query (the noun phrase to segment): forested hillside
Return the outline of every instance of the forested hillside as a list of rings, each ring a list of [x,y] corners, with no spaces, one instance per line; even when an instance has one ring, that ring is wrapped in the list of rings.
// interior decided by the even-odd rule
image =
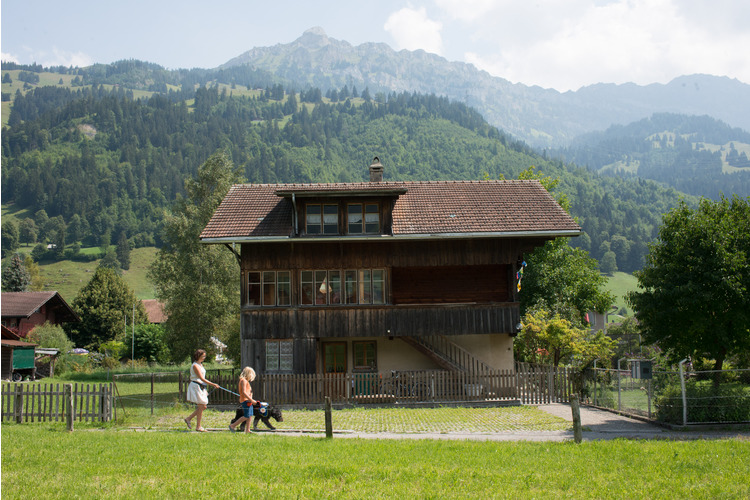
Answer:
[[[57,259],[74,255],[78,244],[96,247],[125,237],[132,247],[161,245],[159,228],[164,209],[183,192],[184,181],[217,149],[227,149],[236,165],[243,167],[248,182],[320,182],[365,180],[371,158],[378,155],[386,166],[385,177],[390,180],[513,178],[532,165],[547,175],[559,177],[587,234],[575,241],[600,259],[609,253],[621,270],[631,271],[641,266],[646,243],[654,238],[662,213],[674,205],[679,194],[650,182],[607,178],[544,158],[487,124],[477,111],[442,97],[407,93],[372,96],[365,90],[345,87],[324,93],[314,88],[297,95],[274,83],[261,88],[265,75],[256,83],[248,72],[244,84],[211,82],[194,88],[184,83],[172,89],[174,82],[132,78],[144,92],[111,83],[115,77],[126,83],[125,73],[111,72],[108,84],[83,85],[90,76],[64,73],[71,84],[56,87],[31,85],[15,94],[8,122],[2,133],[2,203],[18,207],[18,233],[20,242],[54,242]],[[154,76],[158,71],[133,64],[134,69]],[[80,84],[71,85],[80,76]]]
[[[722,193],[726,195],[750,196],[750,133],[738,128],[733,128],[722,122],[706,116],[690,116],[670,114],[659,114],[626,126],[613,126],[603,132],[588,134],[579,138],[568,148],[559,152],[568,160],[600,172],[627,177],[636,176],[657,181],[689,194],[717,199]]]

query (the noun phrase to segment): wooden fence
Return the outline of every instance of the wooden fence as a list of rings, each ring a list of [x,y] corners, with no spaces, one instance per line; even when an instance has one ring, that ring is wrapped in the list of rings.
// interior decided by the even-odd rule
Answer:
[[[571,395],[580,391],[580,373],[568,367],[555,367],[551,365],[546,365],[516,362],[516,378],[518,398],[522,404],[536,404],[569,403]]]
[[[2,421],[29,422],[66,421],[65,385],[72,385],[73,415],[73,420],[104,422],[112,420],[112,384],[38,384],[17,383],[13,384],[2,384],[1,415]]]
[[[576,392],[575,373],[571,368],[555,368],[551,366],[517,363],[515,370],[491,370],[476,374],[440,370],[420,371],[398,371],[383,373],[311,374],[307,375],[275,374],[259,375],[252,384],[255,398],[276,404],[311,405],[323,404],[327,396],[333,403],[347,404],[426,403],[493,401],[515,401],[525,404],[547,404],[555,402],[569,402],[570,395]],[[211,406],[236,405],[238,401],[237,396],[223,390],[212,390],[209,397]],[[233,392],[237,391],[237,375],[215,373],[210,380]],[[179,382],[179,399],[184,401],[189,381],[182,373]]]

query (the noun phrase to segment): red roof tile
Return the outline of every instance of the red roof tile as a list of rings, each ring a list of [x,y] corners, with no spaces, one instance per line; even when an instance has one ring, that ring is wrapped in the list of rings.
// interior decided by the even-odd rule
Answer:
[[[150,323],[159,324],[166,322],[167,317],[164,311],[164,304],[155,299],[145,299],[147,300],[142,300],[148,319]]]
[[[288,237],[294,234],[291,194],[299,198],[312,195],[329,196],[342,196],[369,193],[373,196],[389,196],[396,199],[393,209],[392,233],[394,237],[454,235],[490,235],[514,233],[534,233],[574,235],[580,233],[580,227],[556,202],[537,180],[507,180],[503,181],[452,181],[308,184],[236,185],[232,187],[201,234],[203,240],[225,240],[272,237]]]
[[[51,306],[60,308],[60,317],[62,321],[80,321],[76,314],[62,297],[55,291],[44,291],[42,292],[2,292],[0,309],[2,317],[28,318],[44,305],[50,303]]]

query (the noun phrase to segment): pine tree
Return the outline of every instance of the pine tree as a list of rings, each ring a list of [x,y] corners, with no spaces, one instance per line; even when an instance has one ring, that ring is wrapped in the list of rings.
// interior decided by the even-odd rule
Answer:
[[[130,245],[126,233],[122,231],[119,238],[116,249],[116,254],[118,262],[119,261],[121,269],[128,270],[130,265]]]
[[[8,265],[2,272],[2,290],[8,292],[23,292],[27,290],[31,282],[31,276],[29,272],[26,268],[20,255],[17,253],[12,256]]]
[[[73,308],[81,318],[81,322],[65,324],[66,330],[77,346],[97,349],[101,343],[114,340],[119,336],[123,336],[128,325],[132,325],[133,319],[137,325],[144,322],[148,319],[142,302],[136,298],[134,293],[123,279],[115,270],[103,267],[98,267],[92,278],[81,290],[72,303]],[[132,316],[135,305],[135,318]]]

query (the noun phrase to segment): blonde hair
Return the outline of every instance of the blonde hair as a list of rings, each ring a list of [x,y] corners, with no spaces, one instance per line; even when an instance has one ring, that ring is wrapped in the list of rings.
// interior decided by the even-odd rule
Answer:
[[[242,371],[240,375],[240,379],[245,379],[251,382],[256,378],[256,374],[253,368],[246,366]]]

